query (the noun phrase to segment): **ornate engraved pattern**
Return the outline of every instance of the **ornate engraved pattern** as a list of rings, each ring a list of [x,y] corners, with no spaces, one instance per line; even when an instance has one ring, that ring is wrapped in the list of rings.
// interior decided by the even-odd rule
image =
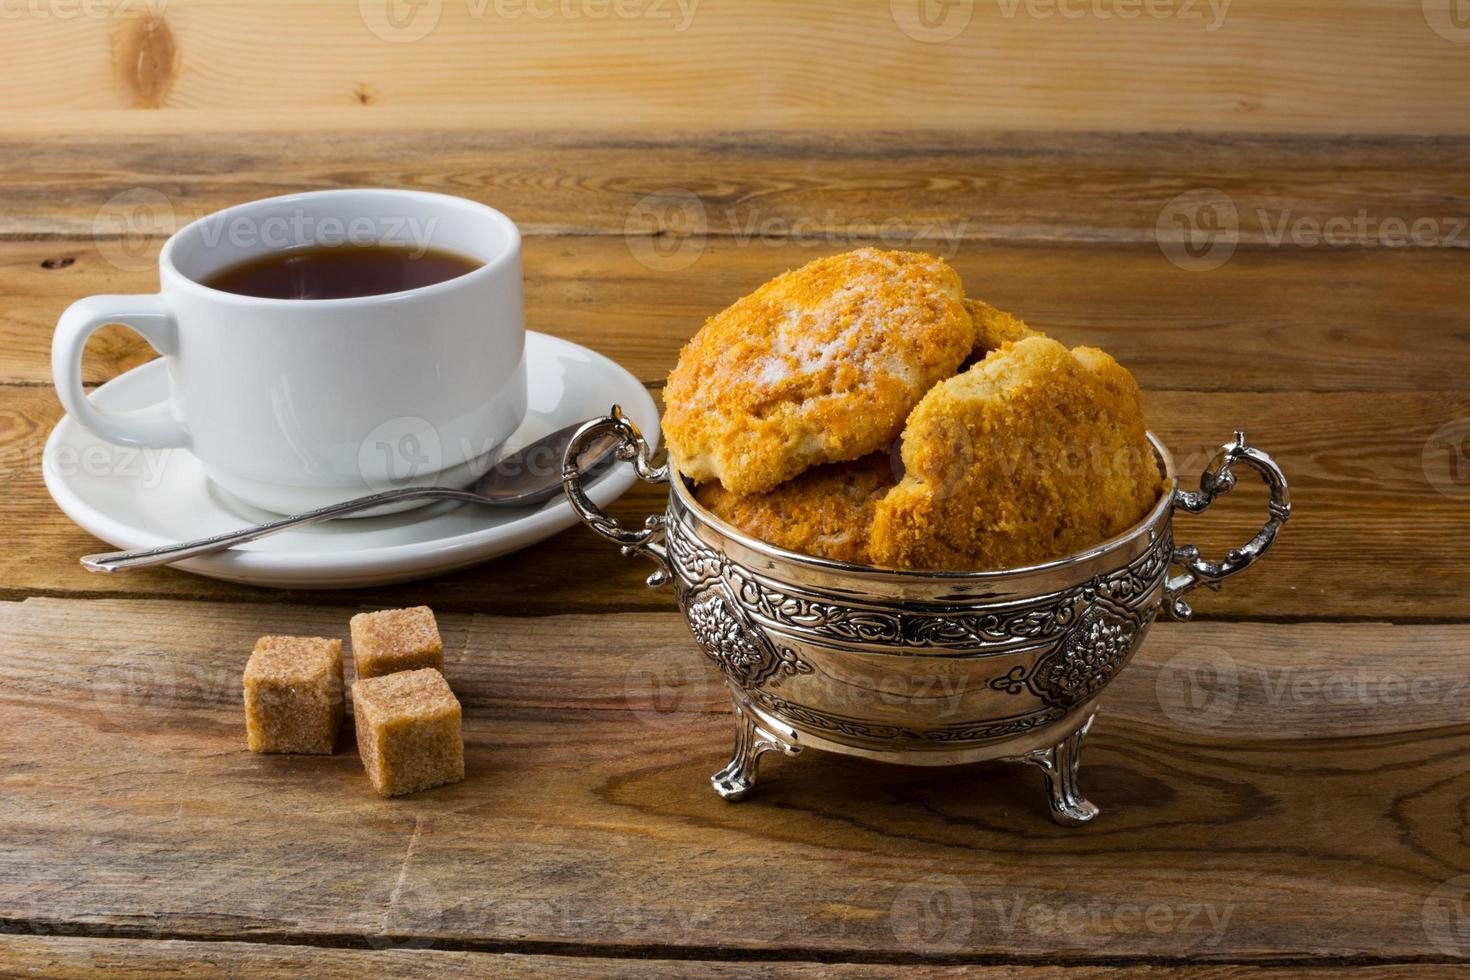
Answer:
[[[812,668],[788,648],[777,649],[762,631],[733,609],[720,588],[708,587],[686,605],[687,622],[697,642],[723,672],[745,689],[756,689],[774,679],[778,685],[781,677],[811,672]]]
[[[1110,681],[1135,649],[1155,613],[1151,610],[1142,614],[1102,597],[1092,597],[1076,624],[1056,647],[1038,659],[1030,669],[1021,664],[989,683],[992,688],[1016,695],[1027,689],[1049,706],[1067,709],[1090,699]]]
[[[1022,715],[992,720],[970,721],[949,725],[922,728],[883,724],[846,717],[794,703],[764,690],[744,691],[757,705],[778,717],[812,729],[849,737],[885,742],[901,741],[939,743],[979,742],[1009,738],[1054,723],[1066,715],[1065,709],[1048,707]]]
[[[763,581],[698,540],[681,522],[672,521],[669,528],[669,556],[682,589],[692,594],[708,582],[721,581],[745,613],[799,635],[897,648],[965,650],[1014,642],[1040,642],[1066,634],[1082,611],[1100,597],[1124,608],[1137,608],[1163,579],[1173,548],[1169,535],[1162,535],[1148,551],[1123,568],[1080,586],[996,611],[979,613],[952,607],[901,609],[868,608],[857,604],[836,604]]]
[[[1092,699],[1125,663],[1153,619],[1173,546],[1166,532],[1129,565],[1066,589],[997,607],[979,599],[970,604],[912,603],[853,600],[804,592],[800,587],[763,578],[702,541],[678,519],[669,522],[668,555],[680,604],[696,640],[741,694],[773,717],[844,742],[960,746],[967,743],[1001,742],[1062,720],[1076,706]],[[989,688],[1011,694],[1030,692],[1039,703],[1023,713],[932,725],[922,718],[899,721],[854,718],[774,693],[784,678],[815,672],[794,650],[773,641],[786,634],[798,649],[804,643],[895,655],[916,655],[920,650],[955,651],[971,656],[1025,658],[1005,675],[989,681]],[[803,702],[818,690],[793,689]]]

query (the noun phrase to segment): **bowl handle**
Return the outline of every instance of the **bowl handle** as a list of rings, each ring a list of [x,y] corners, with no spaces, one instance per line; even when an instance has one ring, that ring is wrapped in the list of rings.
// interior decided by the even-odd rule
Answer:
[[[639,553],[649,558],[658,568],[645,580],[651,589],[671,581],[666,547],[662,542],[666,521],[663,515],[648,516],[642,530],[630,531],[596,505],[585,492],[577,462],[585,450],[604,433],[616,433],[620,441],[614,452],[618,459],[632,462],[640,479],[657,484],[669,482],[669,464],[653,465],[653,452],[636,425],[626,417],[619,406],[614,405],[609,415],[591,420],[582,425],[573,436],[564,454],[562,477],[566,497],[583,522],[599,534],[621,546],[621,553],[627,558]]]
[[[1201,559],[1199,549],[1192,544],[1174,548],[1172,561],[1183,566],[1181,573],[1169,577],[1166,583],[1166,611],[1172,619],[1183,621],[1192,617],[1192,609],[1184,598],[1185,594],[1203,585],[1217,590],[1221,581],[1246,569],[1268,551],[1281,527],[1290,516],[1291,508],[1288,485],[1285,476],[1269,455],[1247,445],[1243,432],[1236,432],[1234,441],[1223,446],[1201,476],[1199,492],[1175,490],[1172,507],[1197,515],[1209,508],[1216,498],[1234,488],[1237,479],[1231,468],[1235,463],[1243,463],[1258,471],[1270,490],[1267,521],[1247,544],[1229,551],[1223,561],[1216,563]]]

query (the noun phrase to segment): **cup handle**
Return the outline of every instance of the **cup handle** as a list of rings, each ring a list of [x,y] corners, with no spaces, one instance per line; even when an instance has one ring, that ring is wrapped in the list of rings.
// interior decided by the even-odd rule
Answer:
[[[165,356],[177,353],[177,323],[160,295],[106,295],[85,298],[71,305],[58,320],[53,340],[52,355],[53,379],[61,402],[70,416],[96,435],[118,445],[152,448],[180,447],[189,445],[189,433],[175,415],[171,401],[124,413],[105,412],[92,407],[81,381],[82,356],[88,339],[100,327],[114,323],[124,324],[141,335],[156,351]]]
[[[1217,497],[1232,490],[1236,484],[1236,477],[1231,468],[1235,463],[1243,463],[1256,470],[1270,489],[1267,521],[1245,545],[1229,551],[1223,561],[1216,563],[1201,558],[1198,547],[1186,544],[1173,549],[1172,561],[1183,566],[1183,571],[1167,579],[1165,609],[1170,618],[1181,621],[1191,619],[1192,609],[1184,599],[1185,594],[1203,585],[1217,590],[1221,581],[1246,569],[1266,553],[1280,528],[1290,516],[1291,508],[1288,484],[1283,473],[1270,456],[1247,445],[1243,432],[1236,432],[1234,441],[1223,446],[1201,476],[1199,492],[1176,490],[1172,504],[1174,508],[1194,514],[1205,512]]]
[[[588,421],[579,428],[566,448],[563,461],[563,487],[570,504],[585,524],[602,536],[619,545],[625,558],[642,553],[658,567],[646,580],[651,589],[670,582],[671,575],[666,547],[660,540],[665,532],[665,516],[653,515],[646,518],[643,529],[634,531],[626,528],[596,505],[582,488],[582,475],[577,463],[586,449],[603,433],[615,433],[621,440],[614,452],[618,459],[632,462],[640,478],[651,483],[667,483],[670,477],[669,464],[654,466],[652,460],[652,451],[635,423],[626,417],[619,406],[614,405],[609,415]]]

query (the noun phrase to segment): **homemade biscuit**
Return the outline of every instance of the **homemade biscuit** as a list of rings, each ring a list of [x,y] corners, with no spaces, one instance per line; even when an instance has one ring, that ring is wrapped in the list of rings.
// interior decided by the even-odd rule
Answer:
[[[664,434],[676,470],[699,484],[717,480],[730,492],[742,494],[765,492],[815,465],[852,460],[887,447],[899,434],[911,409],[936,382],[953,375],[975,344],[975,328],[964,306],[962,286],[957,274],[940,259],[918,253],[884,252],[868,248],[818,260],[774,279],[709,320],[684,348],[665,388]]]
[[[853,461],[815,467],[769,491],[751,495],[734,495],[715,482],[697,488],[696,499],[716,516],[751,536],[791,551],[850,563],[871,564],[868,542],[876,502],[895,485],[894,464],[888,452],[880,451]]]
[[[1031,337],[1001,347],[965,373],[936,385],[910,415],[902,437],[903,480],[876,505],[869,549],[876,564],[900,568],[975,570],[1011,568],[1058,558],[1097,545],[1140,521],[1157,499],[1163,482],[1145,432],[1140,392],[1132,376],[1106,353],[1089,347],[1068,348],[1046,337]]]

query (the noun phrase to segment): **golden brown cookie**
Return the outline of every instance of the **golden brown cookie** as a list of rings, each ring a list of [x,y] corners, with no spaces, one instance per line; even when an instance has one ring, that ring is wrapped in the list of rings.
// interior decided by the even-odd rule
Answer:
[[[708,321],[685,347],[665,389],[664,435],[677,470],[698,483],[719,480],[727,490],[744,495],[768,490],[815,465],[851,460],[886,447],[897,437],[910,410],[937,381],[953,375],[975,344],[975,328],[964,307],[961,281],[943,260],[921,254],[863,249],[815,261],[774,279]]]
[[[870,549],[875,563],[892,567],[955,570],[1003,569],[1041,562],[1084,550],[1124,531],[1143,517],[1158,498],[1162,481],[1145,431],[1140,392],[1132,376],[1105,352],[1084,346],[1069,350],[1050,338],[1032,337],[1001,347],[967,372],[935,386],[912,413],[902,436],[903,480],[876,506]]]
[[[717,483],[705,484],[695,492],[699,502],[721,519],[749,535],[788,550],[851,563],[870,564],[868,540],[876,502],[895,485],[896,479],[888,452],[880,451],[850,462],[815,467],[770,491],[752,495],[734,495]]]

